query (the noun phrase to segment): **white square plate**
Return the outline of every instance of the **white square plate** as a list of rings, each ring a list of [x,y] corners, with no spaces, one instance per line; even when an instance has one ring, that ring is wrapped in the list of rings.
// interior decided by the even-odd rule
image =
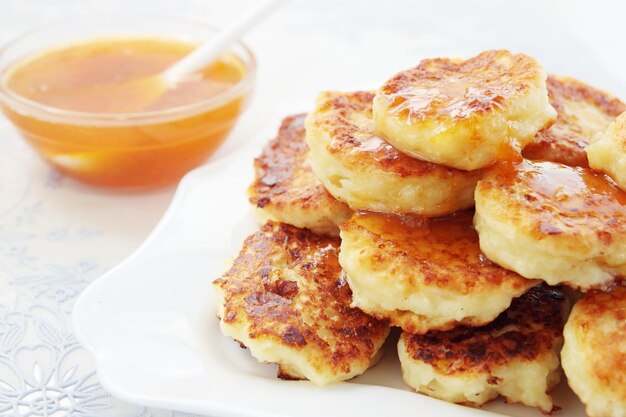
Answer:
[[[494,415],[489,412],[450,404],[411,392],[403,384],[393,341],[387,344],[385,358],[376,366],[352,381],[320,388],[306,381],[282,381],[275,378],[275,366],[256,363],[247,352],[220,333],[210,283],[223,272],[226,259],[236,254],[243,239],[256,228],[244,191],[252,177],[252,159],[259,149],[247,149],[220,161],[193,171],[184,178],[169,209],[156,229],[137,251],[121,264],[89,286],[77,301],[73,315],[75,331],[80,341],[95,356],[99,377],[105,388],[117,397],[143,405],[217,416],[344,416],[377,417],[389,415],[454,416]],[[556,404],[564,408],[558,415],[584,416],[582,406],[562,383],[555,391]],[[515,416],[541,416],[537,410],[496,401],[486,406],[488,411]]]

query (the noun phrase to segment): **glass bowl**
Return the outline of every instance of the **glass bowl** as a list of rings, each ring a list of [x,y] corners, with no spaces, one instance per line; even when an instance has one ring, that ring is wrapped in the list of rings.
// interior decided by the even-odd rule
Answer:
[[[244,66],[244,74],[241,80],[226,90],[205,100],[162,110],[130,113],[93,113],[61,109],[35,102],[9,89],[6,80],[13,65],[50,48],[110,38],[158,38],[198,43],[202,42],[219,32],[216,28],[189,19],[160,16],[82,16],[37,28],[11,41],[0,50],[0,103],[4,112],[23,136],[41,155],[44,159],[62,171],[82,181],[104,186],[128,188],[146,188],[175,182],[191,169],[201,164],[224,142],[250,98],[255,79],[256,61],[251,51],[241,42],[236,43],[226,51],[239,59]]]

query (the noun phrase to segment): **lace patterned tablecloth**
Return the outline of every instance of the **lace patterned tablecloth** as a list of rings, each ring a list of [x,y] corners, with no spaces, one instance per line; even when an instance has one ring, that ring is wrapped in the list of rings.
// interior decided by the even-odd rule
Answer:
[[[70,315],[74,300],[88,284],[130,252],[152,228],[166,206],[171,194],[171,189],[136,196],[95,191],[79,185],[63,177],[37,160],[28,150],[18,146],[12,146],[8,152],[5,146],[0,157],[0,186],[13,191],[8,195],[0,193],[3,200],[0,215],[0,416],[84,416],[105,415],[126,416],[167,415],[117,401],[108,395],[99,384],[90,357],[80,346],[72,333]],[[15,135],[4,123],[0,132],[4,138]]]
[[[88,284],[132,252],[156,224],[172,197],[174,187],[146,193],[125,193],[94,189],[77,183],[46,166],[21,140],[6,120],[0,118],[0,416],[165,416],[179,413],[150,409],[113,399],[100,385],[91,359],[73,335],[69,319],[74,301]],[[247,37],[260,62],[256,96],[234,135],[262,140],[277,126],[281,116],[309,109],[319,89],[356,89],[373,88],[395,72],[431,55],[468,56],[486,48],[505,47],[535,55],[552,72],[571,74],[626,98],[626,81],[623,76],[626,59],[618,42],[625,38],[619,19],[626,13],[623,2],[594,2],[594,6],[557,1],[548,6],[542,1],[514,3],[497,1],[451,2],[399,0],[385,3],[372,0],[352,0],[347,2],[295,0]],[[30,27],[71,12],[106,11],[145,11],[181,14],[220,24],[254,1],[158,0],[112,1],[65,0],[3,1],[0,17],[0,41],[4,41]]]

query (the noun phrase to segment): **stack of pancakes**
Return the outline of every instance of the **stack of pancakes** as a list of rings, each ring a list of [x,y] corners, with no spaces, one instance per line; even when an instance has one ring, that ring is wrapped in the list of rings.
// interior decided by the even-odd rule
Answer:
[[[626,142],[626,130],[615,118],[626,109],[622,102],[608,94],[568,77],[547,76],[543,68],[530,56],[489,50],[469,59],[429,59],[390,78],[378,91],[321,92],[313,112],[286,117],[277,135],[255,161],[256,177],[249,189],[250,200],[265,224],[246,240],[232,267],[214,283],[219,295],[221,330],[247,347],[258,361],[278,363],[281,378],[308,379],[320,385],[352,378],[377,362],[390,327],[401,328],[398,350],[404,381],[416,391],[448,401],[478,406],[498,396],[551,413],[554,407],[549,391],[560,379],[560,354],[565,326],[564,366],[571,386],[585,403],[591,416],[625,415],[626,322],[616,306],[626,307],[626,292],[616,281],[626,273],[626,195],[609,177],[590,168],[585,148],[594,140],[611,144],[599,146],[592,167],[620,177],[619,138]],[[568,322],[570,302],[581,297]],[[611,348],[602,349],[603,340],[612,339]],[[610,361],[610,367],[595,365],[599,360]],[[588,329],[602,323],[591,336]],[[611,376],[611,366],[620,376]]]

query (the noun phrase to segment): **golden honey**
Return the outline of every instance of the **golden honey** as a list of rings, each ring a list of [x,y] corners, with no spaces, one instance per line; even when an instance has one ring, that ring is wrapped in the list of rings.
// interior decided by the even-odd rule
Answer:
[[[160,73],[190,52],[196,45],[192,43],[160,39],[122,39],[103,39],[47,51],[27,60],[16,63],[5,74],[3,87],[26,106],[3,105],[3,110],[30,143],[51,163],[63,171],[81,180],[100,185],[118,187],[147,187],[173,182],[211,155],[224,140],[244,107],[251,88],[238,88],[249,71],[241,58],[229,53],[223,55],[197,74],[187,77],[172,87],[167,87],[160,91],[155,83]],[[43,112],[29,111],[29,104]]]

